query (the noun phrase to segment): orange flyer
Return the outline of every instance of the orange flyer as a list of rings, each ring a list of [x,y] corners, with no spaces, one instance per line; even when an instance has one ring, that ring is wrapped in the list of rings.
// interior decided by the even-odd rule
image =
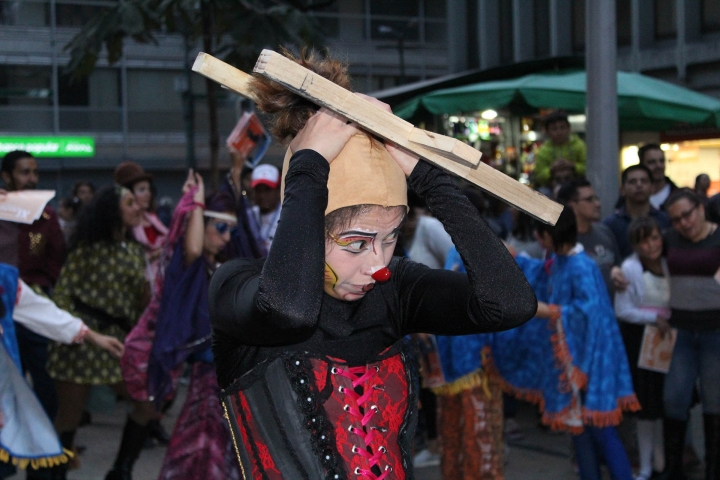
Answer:
[[[662,373],[668,373],[670,366],[673,352],[677,336],[677,330],[673,329],[662,339],[658,328],[653,325],[646,325],[641,346],[640,354],[638,360],[638,367],[644,369]]]

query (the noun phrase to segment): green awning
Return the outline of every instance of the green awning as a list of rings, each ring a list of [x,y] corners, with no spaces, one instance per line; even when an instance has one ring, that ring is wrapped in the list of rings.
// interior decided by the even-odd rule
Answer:
[[[586,76],[585,71],[565,71],[529,75],[511,80],[486,82],[460,87],[440,90],[411,99],[394,109],[396,115],[408,119],[415,115],[421,108],[433,114],[453,114],[509,107],[512,112],[521,113],[530,109],[551,108],[580,113],[585,112]],[[617,72],[619,124],[622,130],[664,130],[685,124],[690,125],[720,127],[720,100],[670,83],[636,73]]]

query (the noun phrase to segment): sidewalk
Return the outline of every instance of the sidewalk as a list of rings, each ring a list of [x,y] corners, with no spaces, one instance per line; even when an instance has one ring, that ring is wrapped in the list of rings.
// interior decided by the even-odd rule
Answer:
[[[530,405],[522,405],[519,410],[517,420],[526,436],[522,441],[512,442],[509,446],[505,476],[506,480],[534,480],[541,479],[564,480],[574,480],[578,478],[574,471],[570,456],[570,439],[567,435],[550,433],[537,427],[535,410]],[[93,413],[93,424],[79,429],[76,441],[88,448],[81,457],[83,467],[68,474],[68,480],[102,480],[105,474],[112,464],[118,447],[127,409],[127,403],[121,402],[116,405],[112,414],[104,413]],[[133,480],[156,480],[165,454],[165,447],[156,447],[144,450],[136,465]],[[697,407],[693,412],[692,430],[696,449],[702,459],[702,419]],[[182,388],[176,402],[163,420],[163,424],[170,431],[184,401],[185,388]],[[416,480],[441,480],[439,467],[417,469]],[[699,480],[703,478],[702,471],[697,469],[690,474],[691,480]],[[25,475],[21,473],[10,478],[17,480],[23,479]],[[190,480],[215,480],[213,479],[186,479]]]

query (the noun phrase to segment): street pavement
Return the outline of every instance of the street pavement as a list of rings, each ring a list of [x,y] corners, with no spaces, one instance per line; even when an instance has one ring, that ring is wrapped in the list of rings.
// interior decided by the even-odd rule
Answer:
[[[571,460],[570,438],[566,435],[547,432],[537,426],[537,415],[533,406],[521,404],[518,413],[517,420],[524,435],[524,439],[510,442],[505,474],[506,480],[534,480],[538,479],[559,480],[574,480],[578,478]],[[103,480],[105,474],[113,463],[118,446],[128,406],[124,401],[104,406],[105,412],[93,412],[93,424],[80,429],[76,438],[77,444],[87,447],[81,458],[82,465],[80,469],[69,472],[68,480]],[[165,447],[156,447],[144,450],[136,465],[133,480],[156,480],[165,454]],[[702,459],[702,421],[700,411],[696,408],[693,412],[692,430],[696,448]],[[183,386],[175,403],[163,420],[163,424],[170,431],[175,420],[181,409],[185,391]],[[416,480],[441,480],[439,467],[429,467],[416,470]],[[697,468],[689,478],[696,480],[703,478],[702,472]],[[22,473],[10,478],[17,480],[25,478]],[[216,480],[209,479],[187,479],[189,480]],[[604,477],[610,479],[606,471]]]

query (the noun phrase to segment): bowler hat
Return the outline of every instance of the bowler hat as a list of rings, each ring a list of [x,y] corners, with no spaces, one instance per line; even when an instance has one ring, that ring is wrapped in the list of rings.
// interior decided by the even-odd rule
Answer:
[[[143,180],[150,181],[152,180],[152,175],[145,172],[143,168],[138,164],[132,161],[124,161],[117,166],[114,173],[114,182],[127,188],[132,188],[132,186],[138,182]]]

